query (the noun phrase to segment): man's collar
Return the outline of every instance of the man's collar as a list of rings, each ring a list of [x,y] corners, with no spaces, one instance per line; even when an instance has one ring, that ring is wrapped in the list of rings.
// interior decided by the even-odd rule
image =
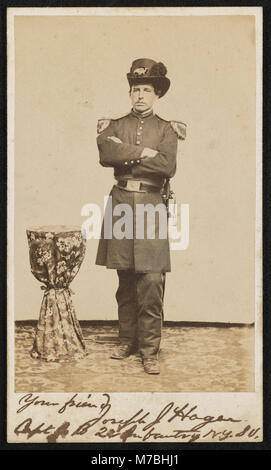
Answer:
[[[145,119],[153,116],[154,112],[153,114],[153,109],[149,110],[144,113],[140,113],[136,112],[133,108],[131,111],[131,114],[139,119]]]

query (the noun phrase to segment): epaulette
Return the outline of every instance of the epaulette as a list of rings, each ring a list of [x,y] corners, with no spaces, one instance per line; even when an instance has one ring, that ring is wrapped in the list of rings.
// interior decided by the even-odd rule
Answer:
[[[98,120],[97,125],[97,133],[99,134],[103,132],[110,124],[111,123],[111,119],[102,118]]]
[[[99,134],[101,133],[110,125],[111,121],[117,121],[126,117],[129,113],[126,114],[126,115],[118,117],[116,116],[109,118],[102,118],[98,120],[97,127],[97,133]]]
[[[186,131],[187,125],[180,121],[170,121],[171,126],[174,131],[177,135],[178,139],[183,140],[186,138]]]
[[[159,119],[170,124],[172,128],[176,134],[178,138],[178,139],[183,140],[186,138],[186,128],[187,128],[186,124],[180,121],[170,120],[171,121],[161,118],[160,116],[156,115]]]

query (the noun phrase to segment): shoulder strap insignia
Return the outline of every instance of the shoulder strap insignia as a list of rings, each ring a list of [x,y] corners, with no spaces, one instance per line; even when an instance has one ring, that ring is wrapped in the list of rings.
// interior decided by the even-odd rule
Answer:
[[[110,125],[111,119],[101,118],[103,119],[99,119],[97,125],[97,133],[99,134],[101,133]]]
[[[123,116],[116,115],[110,118],[102,118],[98,120],[97,127],[97,133],[99,134],[103,132],[110,124],[113,121],[117,121],[124,118],[130,114],[131,113],[127,113],[127,114]]]
[[[174,131],[177,135],[178,139],[183,140],[186,138],[186,128],[187,128],[186,124],[185,124],[180,121],[170,121],[171,126]]]
[[[156,116],[159,120],[169,123],[167,122],[171,122],[170,121],[161,117],[156,114]]]

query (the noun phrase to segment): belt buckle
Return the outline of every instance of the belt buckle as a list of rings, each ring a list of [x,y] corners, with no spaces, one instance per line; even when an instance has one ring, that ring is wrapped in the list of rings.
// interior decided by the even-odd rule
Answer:
[[[132,180],[128,180],[127,183],[126,189],[132,191],[140,191],[140,186],[141,182],[139,181]]]

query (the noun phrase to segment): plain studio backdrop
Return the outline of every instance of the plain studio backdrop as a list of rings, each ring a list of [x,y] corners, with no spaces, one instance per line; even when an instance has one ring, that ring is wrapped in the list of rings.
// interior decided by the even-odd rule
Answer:
[[[165,320],[181,321],[236,322],[250,323],[254,321],[255,209],[255,129],[255,39],[254,16],[233,16],[173,17],[37,16],[15,18],[15,319],[38,319],[42,295],[38,281],[31,275],[26,234],[26,227],[52,224],[79,225],[86,219],[80,215],[82,206],[87,203],[95,203],[101,206],[113,183],[113,170],[99,166],[96,142],[96,127],[98,118],[122,116],[131,110],[126,75],[134,58],[147,57],[166,63],[171,84],[169,91],[157,104],[156,113],[167,120],[181,120],[187,124],[187,140],[179,143],[177,174],[171,181],[179,204],[190,204],[190,242],[187,250],[171,252],[172,272],[167,275],[165,306]],[[76,294],[73,298],[79,320],[117,319],[115,295],[117,276],[115,271],[95,265],[98,240],[88,240],[85,261],[71,286]]]

